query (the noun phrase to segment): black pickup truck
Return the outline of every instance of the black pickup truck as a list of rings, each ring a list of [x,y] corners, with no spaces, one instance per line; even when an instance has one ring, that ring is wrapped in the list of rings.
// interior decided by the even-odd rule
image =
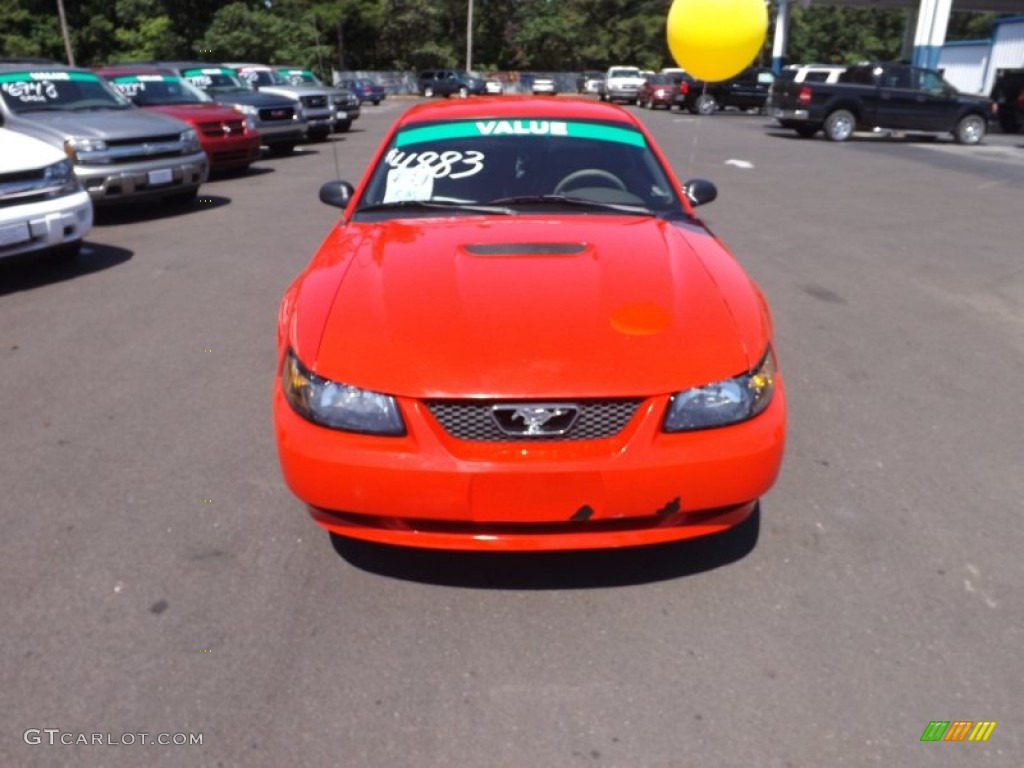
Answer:
[[[1003,130],[1007,133],[1018,133],[1024,126],[1024,68],[1019,69],[1002,69],[997,71],[997,77],[992,90],[992,97],[997,102],[998,119]]]
[[[771,94],[772,115],[782,127],[794,129],[801,137],[810,138],[820,130],[832,141],[845,141],[857,130],[885,129],[911,133],[950,133],[959,144],[977,144],[983,139],[990,119],[994,117],[995,103],[984,97],[960,93],[935,71],[899,64],[866,63],[850,66],[834,84],[776,80]]]

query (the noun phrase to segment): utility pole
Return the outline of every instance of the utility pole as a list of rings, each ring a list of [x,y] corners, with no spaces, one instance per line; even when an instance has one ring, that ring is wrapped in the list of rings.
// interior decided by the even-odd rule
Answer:
[[[74,56],[67,24],[65,10],[63,0],[57,0],[59,19],[63,37],[68,64],[71,66],[75,66]]]
[[[466,57],[466,71],[472,71],[472,54],[473,32],[473,0],[468,0],[467,21],[467,34]]]

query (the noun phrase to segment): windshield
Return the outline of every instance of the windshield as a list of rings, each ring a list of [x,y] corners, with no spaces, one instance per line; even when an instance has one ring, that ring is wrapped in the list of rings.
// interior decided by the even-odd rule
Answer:
[[[290,85],[289,81],[278,72],[266,70],[242,70],[241,73],[242,78],[253,86],[286,86]]]
[[[219,93],[243,90],[247,91],[251,89],[241,81],[232,70],[210,67],[212,68],[197,68],[182,70],[182,77],[193,85],[208,93]]]
[[[310,70],[291,69],[286,70],[282,70],[278,73],[284,77],[287,83],[294,86],[313,85],[321,85],[320,81]]]
[[[372,206],[378,211],[391,204],[404,209],[404,216],[417,207],[408,204],[419,202],[456,204],[486,204],[513,206],[517,212],[534,204],[549,207],[567,199],[615,207],[622,212],[658,214],[682,213],[683,205],[642,133],[628,125],[592,121],[525,119],[467,120],[406,125],[397,133],[375,169],[355,211]],[[566,212],[587,213],[586,206],[565,205]]]
[[[109,87],[95,74],[71,71],[0,73],[0,93],[6,105],[15,113],[50,110],[67,111],[82,111],[92,109],[131,109],[131,104],[127,99]]]
[[[204,103],[212,103],[212,99],[197,88],[177,76],[156,74],[157,75],[142,74],[118,76],[111,78],[112,85],[125,96],[138,106],[149,106]]]
[[[613,68],[608,72],[608,77],[613,78],[629,78],[631,77],[636,78],[641,76],[638,68]]]

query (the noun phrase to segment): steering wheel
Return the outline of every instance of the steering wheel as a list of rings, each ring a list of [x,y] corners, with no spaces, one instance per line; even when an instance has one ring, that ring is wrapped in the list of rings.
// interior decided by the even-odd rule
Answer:
[[[628,191],[624,183],[615,175],[605,170],[594,168],[585,168],[573,172],[567,175],[559,181],[554,190],[554,194],[558,195],[563,193],[575,186],[581,186],[575,183],[584,178],[591,178],[605,182],[602,186],[610,186],[624,192]]]

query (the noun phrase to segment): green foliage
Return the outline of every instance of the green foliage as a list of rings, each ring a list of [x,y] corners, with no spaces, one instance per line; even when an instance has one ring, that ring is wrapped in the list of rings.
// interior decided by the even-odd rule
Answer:
[[[271,63],[279,49],[283,37],[285,22],[266,8],[244,2],[233,2],[217,11],[204,35],[198,42],[198,48],[211,53],[206,58],[213,61],[229,61]]]
[[[955,11],[951,13],[947,30],[946,39],[951,41],[960,40],[971,40],[986,39],[992,36],[992,23],[998,15],[994,13],[968,13]]]
[[[791,8],[791,20],[786,59],[794,63],[853,63],[865,60],[895,61],[900,58],[907,13],[899,9],[874,9],[832,6],[812,6],[806,9],[794,4]]]
[[[671,0],[65,0],[77,63],[92,66],[116,60],[159,58],[199,58],[211,61],[251,61],[304,65],[327,77],[331,70],[418,69],[434,66],[465,66],[468,7],[473,4],[472,53],[474,68],[537,70],[601,70],[613,64],[634,64],[649,70],[674,65],[665,40],[665,23]],[[895,60],[901,57],[907,10],[792,3],[787,59],[792,62],[849,62],[867,59]],[[64,60],[65,56],[54,0],[0,0],[0,54],[8,56],[41,56]],[[948,39],[988,38],[994,14],[952,13]],[[758,60],[763,64],[771,58],[771,34]]]
[[[0,0],[0,53],[9,57],[43,57],[65,62],[65,57],[55,4],[46,4],[45,11],[40,3],[26,2],[22,0]]]

